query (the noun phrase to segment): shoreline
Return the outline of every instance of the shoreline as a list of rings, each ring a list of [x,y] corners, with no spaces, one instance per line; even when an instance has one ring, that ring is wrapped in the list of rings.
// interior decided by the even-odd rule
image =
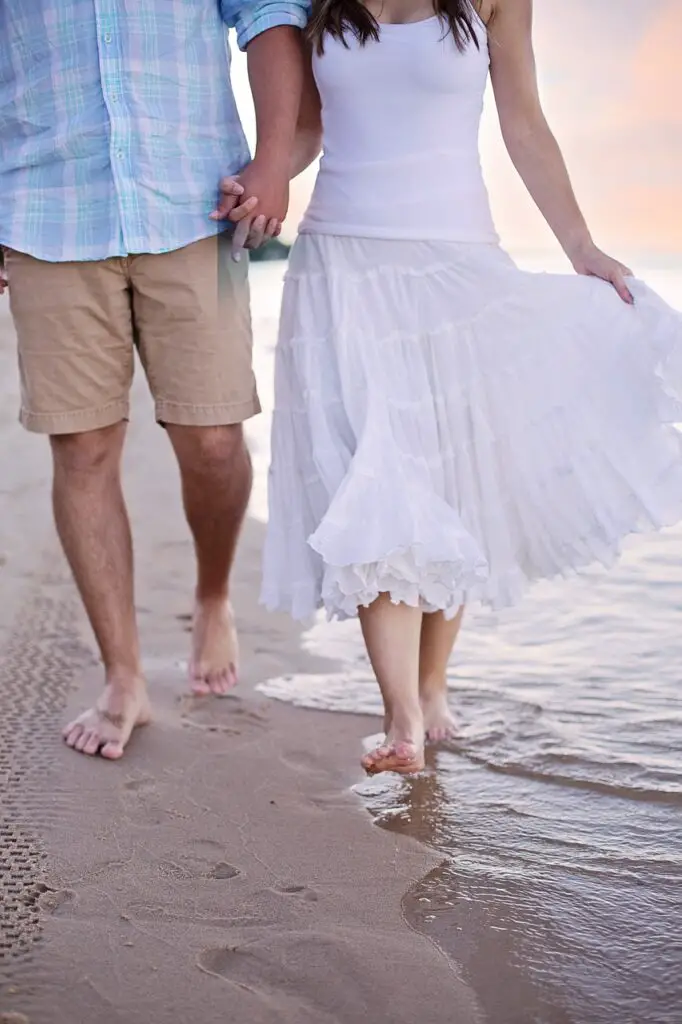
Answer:
[[[0,773],[3,782],[0,798],[0,1014],[24,1014],[32,1024],[55,1024],[94,1019],[104,1024],[222,1023],[226,1019],[258,1024],[355,1024],[366,1017],[412,1024],[426,1013],[430,1024],[466,1024],[483,1020],[475,995],[432,941],[413,930],[404,917],[402,899],[441,859],[418,843],[377,828],[348,786],[360,777],[361,736],[374,729],[374,720],[293,708],[257,695],[253,687],[273,675],[339,670],[337,665],[300,649],[301,628],[261,610],[256,602],[263,525],[251,519],[244,530],[234,581],[244,677],[236,696],[220,701],[186,697],[184,678],[192,550],[182,518],[175,467],[163,433],[153,423],[143,381],[138,374],[126,463],[126,485],[136,541],[139,617],[156,723],[135,735],[124,759],[116,765],[76,755],[61,744],[59,729],[65,715],[90,701],[101,683],[89,635],[50,523],[45,441],[25,436],[14,420],[13,340],[5,301],[0,304],[0,363],[5,367],[0,468],[7,483],[0,495]]]

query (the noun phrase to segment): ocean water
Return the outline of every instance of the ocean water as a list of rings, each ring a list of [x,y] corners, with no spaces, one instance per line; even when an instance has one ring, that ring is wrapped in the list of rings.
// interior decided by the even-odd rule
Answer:
[[[519,608],[500,615],[470,611],[449,672],[452,705],[461,724],[456,742],[430,752],[427,772],[413,781],[384,776],[354,787],[380,826],[414,836],[442,855],[442,865],[405,897],[405,911],[414,925],[431,936],[459,965],[475,987],[490,1024],[680,1024],[682,1020],[682,528],[628,541],[620,564],[609,573],[596,569],[569,581],[537,585]],[[269,680],[261,689],[272,696],[308,707],[379,715],[380,704],[356,624],[317,621],[305,636],[306,647],[339,663],[339,674]],[[261,264],[253,268],[252,282],[258,371],[267,413],[250,431],[258,471],[253,514],[266,518],[265,488],[275,332],[283,266]],[[682,261],[640,274],[672,304],[682,309]],[[549,262],[528,257],[522,261],[532,270]]]

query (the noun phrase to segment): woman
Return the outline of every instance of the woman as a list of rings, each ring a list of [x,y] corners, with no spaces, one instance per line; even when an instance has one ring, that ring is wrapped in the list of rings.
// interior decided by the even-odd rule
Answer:
[[[362,760],[366,771],[412,773],[424,768],[424,739],[442,739],[454,728],[446,697],[446,669],[466,601],[478,600],[497,609],[517,602],[528,582],[614,560],[626,534],[675,522],[682,516],[682,442],[672,423],[682,420],[682,318],[595,245],[577,205],[560,151],[540,109],[531,40],[531,0],[484,0],[478,10],[467,0],[321,0],[314,4],[310,28],[314,76],[322,101],[324,152],[319,177],[287,273],[277,363],[269,522],[264,564],[263,601],[302,618],[323,604],[331,617],[358,615],[386,709],[386,741]],[[477,140],[483,97],[490,72],[505,142],[516,168],[580,277],[520,272],[498,245],[480,169]],[[311,77],[305,107],[318,102]]]

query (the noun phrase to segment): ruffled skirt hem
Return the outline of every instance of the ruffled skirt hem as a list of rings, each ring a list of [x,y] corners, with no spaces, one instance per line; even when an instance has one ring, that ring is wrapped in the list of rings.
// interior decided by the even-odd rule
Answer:
[[[604,283],[584,278],[523,273],[496,247],[307,236],[296,244],[287,281],[277,356],[269,504],[262,599],[269,608],[283,608],[302,619],[323,605],[331,617],[347,618],[383,594],[398,602],[454,616],[461,604],[477,600],[497,609],[517,603],[530,581],[578,572],[595,563],[612,566],[627,535],[672,525],[682,517],[682,438],[673,424],[682,420],[682,317],[639,281],[632,282],[637,304],[631,309]]]

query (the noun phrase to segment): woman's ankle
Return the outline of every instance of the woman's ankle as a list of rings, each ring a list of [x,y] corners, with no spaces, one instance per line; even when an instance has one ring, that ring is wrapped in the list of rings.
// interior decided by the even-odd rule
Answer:
[[[392,737],[405,740],[411,740],[415,742],[421,742],[424,727],[423,720],[423,714],[420,704],[409,707],[394,708],[388,716],[390,723],[390,733]]]
[[[428,702],[444,697],[447,693],[448,687],[446,674],[422,677],[419,683],[419,695],[421,703]]]

